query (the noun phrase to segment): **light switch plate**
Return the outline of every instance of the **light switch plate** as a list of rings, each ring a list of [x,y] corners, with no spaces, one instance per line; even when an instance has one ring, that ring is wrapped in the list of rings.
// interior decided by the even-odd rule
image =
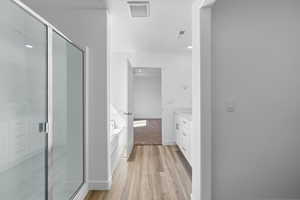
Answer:
[[[231,99],[229,101],[228,99],[225,103],[225,107],[227,112],[235,112],[236,108],[236,104],[235,100]]]

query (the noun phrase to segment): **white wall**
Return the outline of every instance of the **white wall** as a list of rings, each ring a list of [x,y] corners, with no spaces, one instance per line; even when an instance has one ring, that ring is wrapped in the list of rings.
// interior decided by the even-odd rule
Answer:
[[[151,74],[147,74],[141,75],[137,74],[134,76],[133,85],[133,93],[134,117],[137,119],[161,119],[162,107],[161,82],[161,73],[159,74],[153,74],[149,73]],[[144,69],[142,70],[146,71],[148,70]],[[146,73],[148,72],[144,72],[142,73]]]
[[[185,56],[181,56],[175,57],[171,60],[169,60],[170,63],[167,68],[163,68],[162,79],[162,83],[163,91],[162,89],[163,101],[163,126],[164,144],[174,144],[176,141],[176,137],[174,131],[174,112],[179,109],[183,109],[188,108],[189,110],[192,106],[192,59],[190,55]]]
[[[110,88],[111,103],[118,111],[125,112],[127,111],[127,75],[127,60],[130,56],[130,54],[129,53],[121,52],[113,52],[111,53],[110,70],[110,84],[111,90]]]
[[[299,175],[300,167],[300,122],[300,60],[299,56],[300,48],[300,11],[300,1],[294,0],[250,0],[219,0],[213,9],[213,143],[213,200],[254,200],[269,199],[273,197],[277,199],[300,198],[300,179]],[[234,112],[229,112],[227,106],[234,106]]]
[[[28,0],[24,0],[24,2],[44,17],[74,41],[83,47],[88,46],[89,48],[89,67],[87,77],[88,94],[86,103],[88,106],[88,120],[86,125],[88,128],[88,150],[89,154],[88,161],[88,172],[87,176],[90,187],[90,189],[102,189],[109,186],[111,177],[110,176],[110,164],[109,159],[107,121],[109,117],[107,112],[108,104],[108,80],[109,78],[107,68],[108,61],[107,48],[108,39],[107,18],[107,12],[103,9],[92,9],[76,7],[74,8],[69,7],[51,6],[43,7],[42,4],[35,4],[34,1]]]

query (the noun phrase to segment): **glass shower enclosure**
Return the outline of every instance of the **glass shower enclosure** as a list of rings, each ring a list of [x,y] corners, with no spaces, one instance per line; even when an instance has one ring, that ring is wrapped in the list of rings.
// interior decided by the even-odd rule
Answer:
[[[11,200],[68,200],[73,198],[84,183],[84,51],[72,42],[46,21],[18,1],[2,0],[0,8],[1,17],[0,22],[0,95],[0,199]]]

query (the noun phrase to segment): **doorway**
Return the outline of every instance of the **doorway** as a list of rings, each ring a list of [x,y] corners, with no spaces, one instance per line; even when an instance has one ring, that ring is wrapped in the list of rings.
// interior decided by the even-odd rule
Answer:
[[[134,145],[162,145],[162,93],[161,68],[134,68],[133,85],[133,100],[134,122]]]

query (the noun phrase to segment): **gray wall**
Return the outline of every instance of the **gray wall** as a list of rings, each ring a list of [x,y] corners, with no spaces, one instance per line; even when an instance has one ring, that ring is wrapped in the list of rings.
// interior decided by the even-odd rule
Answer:
[[[300,49],[300,0],[219,0],[213,9],[213,120],[213,200],[248,200],[268,199],[272,197],[276,199],[287,199],[291,197],[300,198],[300,179],[299,175],[300,169],[300,87],[300,59],[299,55]],[[231,110],[233,105],[234,112],[227,112]]]
[[[88,76],[88,109],[88,118],[89,120],[87,124],[89,130],[88,134],[89,144],[88,148],[89,152],[88,173],[88,180],[90,183],[91,188],[97,189],[107,185],[110,178],[110,169],[108,159],[108,146],[107,119],[108,115],[107,110],[107,90],[108,86],[107,57],[107,43],[108,39],[107,30],[107,11],[103,9],[85,8],[76,7],[72,8],[61,7],[56,5],[52,6],[41,6],[44,4],[34,3],[37,1],[29,0],[24,0],[24,2],[49,21],[74,41],[83,47],[88,46],[90,51]]]

